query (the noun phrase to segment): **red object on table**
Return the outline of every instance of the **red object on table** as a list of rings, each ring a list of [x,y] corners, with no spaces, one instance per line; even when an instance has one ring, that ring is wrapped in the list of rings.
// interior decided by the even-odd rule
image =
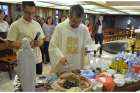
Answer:
[[[133,65],[132,68],[132,72],[135,73],[139,73],[140,71],[140,65]]]
[[[113,90],[115,85],[115,84],[112,77],[107,74],[109,73],[104,72],[102,73],[96,77],[96,80],[102,83],[103,83],[104,88],[107,90]]]

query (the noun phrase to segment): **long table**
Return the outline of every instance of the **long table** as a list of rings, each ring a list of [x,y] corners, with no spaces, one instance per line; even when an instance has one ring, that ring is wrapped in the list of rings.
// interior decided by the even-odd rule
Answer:
[[[126,84],[122,87],[115,87],[113,91],[118,92],[116,91],[121,92],[125,92],[123,91],[128,92],[132,92],[140,90],[140,81],[138,81],[138,82],[130,84]]]
[[[140,81],[137,81],[139,82],[129,84],[125,84],[123,87],[119,87],[115,86],[114,90],[111,91],[114,92],[134,92],[140,90]],[[41,92],[50,91],[56,91],[52,89],[46,89],[45,86],[41,86],[41,87],[36,88],[36,91],[40,92],[39,91]],[[106,92],[108,91],[104,90],[102,90]]]

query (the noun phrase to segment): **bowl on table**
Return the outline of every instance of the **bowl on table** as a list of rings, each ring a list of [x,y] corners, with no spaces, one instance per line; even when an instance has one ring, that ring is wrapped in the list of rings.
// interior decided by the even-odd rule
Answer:
[[[114,78],[119,78],[124,79],[125,77],[125,75],[121,74],[114,74]]]
[[[112,69],[108,69],[107,72],[110,76],[114,76],[112,75],[116,74],[116,71]]]
[[[120,79],[116,78],[115,80],[114,78],[114,81],[117,87],[121,87],[125,85],[125,80],[124,79]]]

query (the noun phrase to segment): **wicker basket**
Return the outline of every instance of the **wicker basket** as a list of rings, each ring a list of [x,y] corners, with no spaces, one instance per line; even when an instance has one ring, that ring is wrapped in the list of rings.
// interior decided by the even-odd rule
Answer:
[[[79,80],[80,83],[78,87],[77,88],[81,89],[79,90],[78,91],[79,92],[84,91],[82,92],[89,91],[90,91],[92,87],[92,82],[88,79],[84,77],[77,75],[73,73],[66,73],[62,75],[61,75],[59,79],[53,82],[55,83],[52,84],[52,88],[57,91],[60,91],[65,92],[70,90],[72,88],[68,89],[65,88],[61,85],[63,85],[65,80],[74,79]],[[77,92],[76,90],[72,92]]]

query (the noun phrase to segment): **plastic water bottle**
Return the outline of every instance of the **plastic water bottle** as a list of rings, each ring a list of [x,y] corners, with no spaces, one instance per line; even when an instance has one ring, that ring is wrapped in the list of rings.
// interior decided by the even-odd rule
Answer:
[[[133,78],[132,69],[131,71],[133,63],[132,61],[128,61],[127,63],[128,65],[128,69],[127,76],[131,78]]]

